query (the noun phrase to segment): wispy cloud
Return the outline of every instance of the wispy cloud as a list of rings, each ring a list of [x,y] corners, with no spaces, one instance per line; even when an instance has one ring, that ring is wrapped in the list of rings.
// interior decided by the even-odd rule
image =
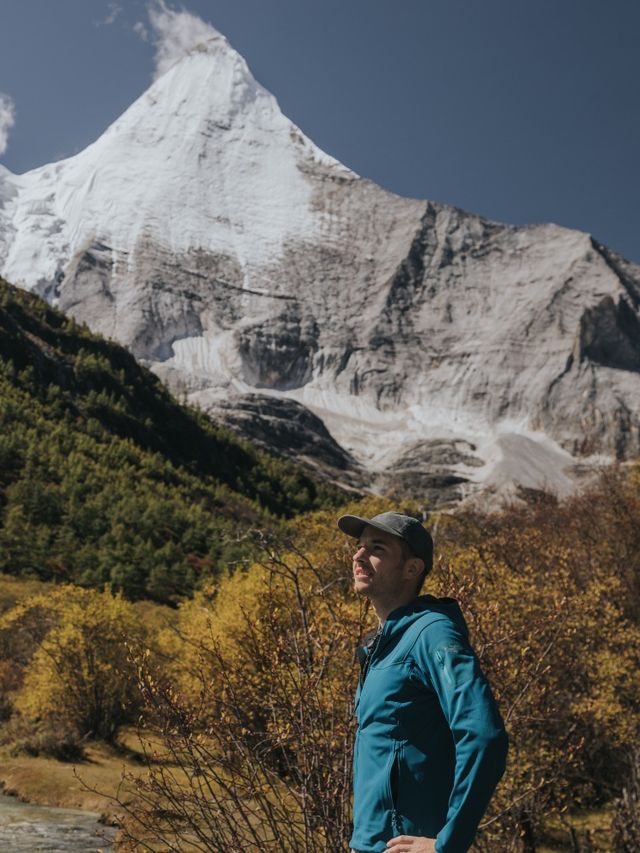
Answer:
[[[121,3],[114,0],[110,0],[107,5],[108,7],[108,12],[104,18],[95,22],[96,26],[109,25],[114,24],[119,15],[123,12],[123,7]]]
[[[147,42],[149,39],[149,32],[147,26],[141,21],[137,21],[132,28],[133,31],[142,41]]]
[[[4,154],[8,147],[9,133],[15,122],[15,106],[13,100],[6,94],[0,93],[0,156]]]
[[[196,15],[184,9],[180,10],[173,9],[163,0],[154,0],[148,7],[148,12],[152,39],[155,46],[155,80],[164,73],[174,64],[200,43],[219,36],[213,26]],[[133,29],[145,42],[149,37],[149,32],[143,24],[139,23]]]

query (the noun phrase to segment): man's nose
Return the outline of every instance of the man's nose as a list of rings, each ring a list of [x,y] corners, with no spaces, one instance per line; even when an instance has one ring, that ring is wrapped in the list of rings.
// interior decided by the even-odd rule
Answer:
[[[353,559],[354,561],[361,558],[366,554],[367,550],[365,546],[363,545],[359,545],[354,555],[353,554]]]

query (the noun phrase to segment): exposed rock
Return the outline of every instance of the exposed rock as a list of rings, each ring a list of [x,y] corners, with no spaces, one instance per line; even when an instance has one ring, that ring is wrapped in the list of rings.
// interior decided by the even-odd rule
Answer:
[[[357,463],[332,437],[321,420],[299,403],[293,400],[257,394],[237,396],[229,401],[222,401],[211,407],[211,414],[218,420],[264,449],[281,456],[302,462],[315,469],[319,475],[348,487],[363,489],[370,479]]]
[[[392,468],[373,478],[373,484],[376,491],[403,494],[409,493],[420,499],[428,506],[436,508],[456,502],[464,498],[469,492],[469,478],[466,474],[467,470],[484,466],[484,461],[475,455],[476,447],[468,442],[457,440],[432,440],[417,442],[402,452]]]
[[[255,82],[242,58],[220,36],[200,47],[170,69],[88,149],[69,159],[17,177],[0,168],[0,270],[9,280],[42,293],[94,329],[123,342],[182,395],[210,410],[264,445],[284,454],[292,447],[327,473],[360,483],[364,474],[371,489],[410,491],[436,502],[467,496],[486,487],[497,495],[547,487],[563,495],[573,487],[577,469],[610,458],[626,459],[640,453],[640,270],[585,234],[551,225],[511,228],[451,207],[394,196],[355,174],[321,151],[282,115],[274,98]]]

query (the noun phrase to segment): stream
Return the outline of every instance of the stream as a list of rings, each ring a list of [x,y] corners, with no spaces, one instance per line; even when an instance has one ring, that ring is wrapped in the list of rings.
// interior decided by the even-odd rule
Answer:
[[[1,853],[48,851],[52,853],[95,853],[100,850],[106,853],[113,853],[114,849],[112,842],[115,835],[115,829],[98,824],[99,814],[75,809],[54,808],[24,803],[10,796],[0,795],[0,849]]]

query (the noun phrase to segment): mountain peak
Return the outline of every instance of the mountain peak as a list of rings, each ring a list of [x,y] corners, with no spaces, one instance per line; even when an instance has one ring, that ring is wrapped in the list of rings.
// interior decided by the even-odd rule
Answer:
[[[28,172],[20,178],[20,191],[0,212],[0,267],[10,280],[43,293],[50,291],[77,250],[95,240],[133,257],[141,239],[183,252],[193,248],[228,253],[231,246],[245,278],[285,243],[318,232],[321,218],[312,205],[313,189],[305,172],[318,168],[354,178],[354,174],[320,150],[281,112],[275,97],[257,83],[243,58],[220,33],[198,44],[163,73],[92,145],[69,159]],[[12,239],[19,230],[21,240]]]
[[[226,51],[231,55],[242,58],[240,54],[232,47],[226,37],[217,31],[215,34],[208,37],[197,43],[185,53],[184,57],[176,59],[174,65],[178,64],[190,55],[197,53],[214,54],[222,50]],[[167,68],[162,74],[171,69]]]
[[[243,57],[220,35],[199,43],[163,73],[146,92],[118,121],[123,121],[131,111],[144,114],[135,116],[151,122],[155,119],[149,109],[164,99],[168,119],[171,115],[179,125],[187,113],[205,121],[210,118],[232,121],[234,117],[247,111],[258,99],[262,99],[262,108],[254,120],[265,119],[264,107],[268,106],[272,121],[283,119],[274,96],[257,83]],[[189,127],[182,127],[184,135],[189,131]],[[142,109],[135,110],[138,103]]]
[[[469,494],[480,484],[498,489],[508,482],[570,490],[576,459],[600,452],[625,457],[640,452],[639,370],[640,269],[596,250],[586,235],[554,226],[509,227],[442,205],[396,196],[358,177],[319,149],[280,111],[276,99],[256,82],[243,58],[217,33],[168,45],[159,78],[98,140],[76,156],[14,178],[0,172],[0,274],[44,295],[98,331],[124,343],[176,389],[207,409],[241,394],[248,418],[264,417],[265,429],[305,406],[320,418],[347,455],[370,474],[373,488]],[[296,401],[295,405],[267,411],[269,395]]]

